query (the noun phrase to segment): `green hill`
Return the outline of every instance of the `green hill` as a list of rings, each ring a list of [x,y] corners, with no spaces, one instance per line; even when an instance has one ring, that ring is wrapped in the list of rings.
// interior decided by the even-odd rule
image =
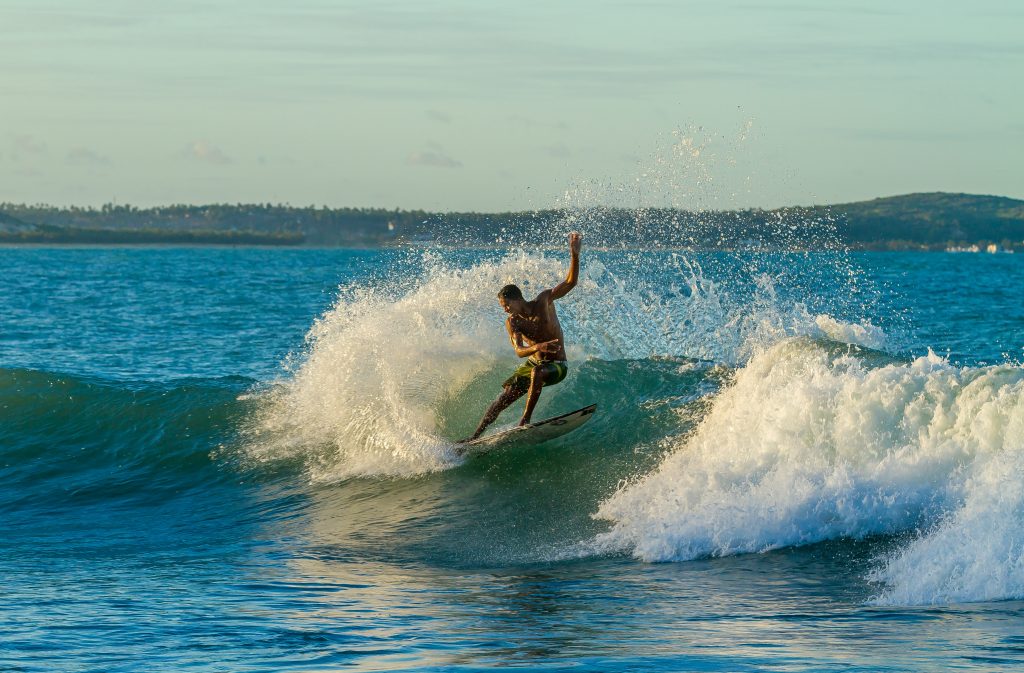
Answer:
[[[840,233],[849,243],[877,247],[903,242],[920,246],[933,247],[970,243],[996,243],[1008,247],[1021,247],[1024,243],[1024,201],[1004,197],[936,192],[913,194],[876,199],[869,201],[833,205],[826,208],[840,218],[838,224]]]

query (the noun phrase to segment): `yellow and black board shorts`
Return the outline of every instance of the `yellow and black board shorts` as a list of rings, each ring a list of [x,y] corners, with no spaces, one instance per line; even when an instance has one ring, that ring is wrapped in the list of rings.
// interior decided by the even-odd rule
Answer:
[[[519,367],[515,371],[509,378],[504,381],[503,386],[528,387],[530,382],[533,369],[539,366],[546,377],[544,385],[549,386],[559,383],[566,377],[568,369],[566,361],[536,361],[531,358]]]

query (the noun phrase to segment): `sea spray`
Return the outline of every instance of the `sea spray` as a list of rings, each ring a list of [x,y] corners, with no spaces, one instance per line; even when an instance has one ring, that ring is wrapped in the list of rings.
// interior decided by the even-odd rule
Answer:
[[[508,282],[518,282],[529,296],[555,284],[565,272],[564,259],[519,251],[466,266],[451,264],[434,252],[424,253],[418,274],[396,277],[395,282],[346,288],[334,306],[314,323],[307,337],[307,347],[291,374],[264,393],[261,406],[246,429],[248,454],[257,460],[300,459],[306,463],[311,480],[326,481],[373,475],[405,476],[452,467],[460,462],[451,440],[470,431],[516,361],[509,347],[494,292]],[[558,305],[571,362],[676,357],[734,364],[743,362],[754,351],[793,335],[861,339],[876,346],[885,336],[869,323],[849,324],[825,314],[813,314],[803,302],[793,302],[785,288],[780,291],[770,275],[710,280],[694,257],[675,252],[646,254],[643,259],[658,266],[655,274],[627,254],[586,252],[579,287]],[[549,400],[561,390],[557,387],[541,401]]]
[[[485,307],[493,298],[482,292],[470,292],[476,281],[499,287],[509,279],[498,276],[498,269],[485,267],[474,271],[451,270],[442,264],[429,265],[422,283],[410,290],[394,285],[355,288],[314,324],[307,336],[307,353],[290,378],[272,389],[252,429],[250,451],[261,458],[276,458],[299,454],[309,463],[311,479],[330,481],[353,475],[413,474],[447,467],[457,460],[449,443],[437,435],[436,407],[442,399],[494,364],[501,344],[500,333],[489,328]]]

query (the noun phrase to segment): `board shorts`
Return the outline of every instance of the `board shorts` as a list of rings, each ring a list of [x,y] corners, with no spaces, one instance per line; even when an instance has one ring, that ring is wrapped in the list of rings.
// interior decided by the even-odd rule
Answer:
[[[536,361],[529,358],[524,364],[518,367],[512,375],[504,381],[503,386],[524,387],[529,387],[533,369],[539,367],[546,377],[544,385],[549,386],[559,383],[566,377],[568,369],[566,361]]]

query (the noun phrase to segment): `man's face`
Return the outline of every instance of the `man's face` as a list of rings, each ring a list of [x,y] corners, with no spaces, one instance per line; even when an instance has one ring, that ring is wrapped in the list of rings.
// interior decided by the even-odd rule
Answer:
[[[506,313],[511,314],[517,314],[522,315],[525,307],[525,302],[517,299],[507,299],[503,297],[499,297],[499,304]]]

